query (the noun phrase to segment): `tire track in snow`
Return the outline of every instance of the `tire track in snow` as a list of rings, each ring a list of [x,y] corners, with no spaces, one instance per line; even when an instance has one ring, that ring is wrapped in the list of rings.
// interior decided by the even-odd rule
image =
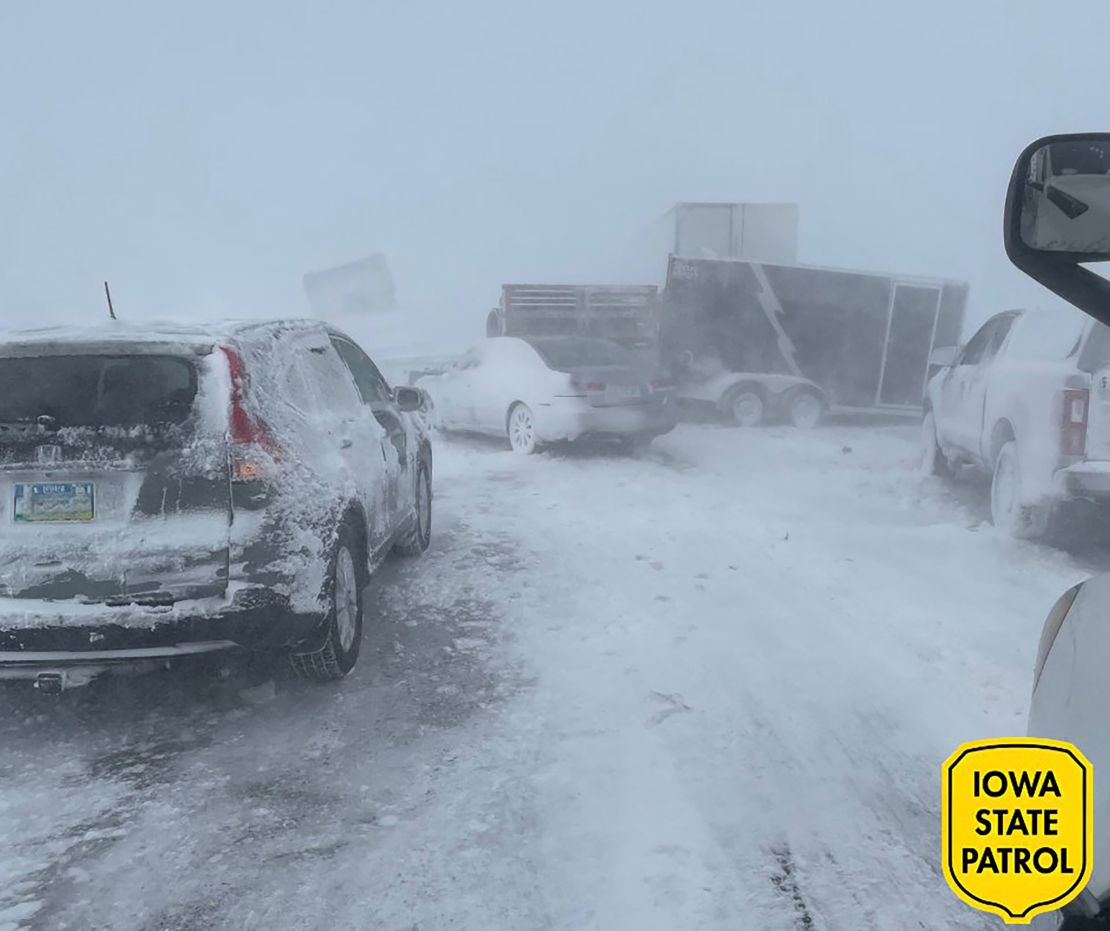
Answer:
[[[788,845],[770,850],[779,868],[779,872],[772,874],[771,879],[772,884],[776,889],[791,905],[795,914],[795,927],[801,931],[807,931],[815,926],[813,917],[799,887],[793,856]]]

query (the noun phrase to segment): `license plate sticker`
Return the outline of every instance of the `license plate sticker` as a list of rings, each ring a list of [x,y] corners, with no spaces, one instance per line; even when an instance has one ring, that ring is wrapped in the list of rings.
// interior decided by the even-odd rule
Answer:
[[[93,482],[49,482],[45,483],[19,483],[15,484],[13,513],[15,522],[28,523],[67,522],[85,522],[93,520],[95,515],[95,488]]]

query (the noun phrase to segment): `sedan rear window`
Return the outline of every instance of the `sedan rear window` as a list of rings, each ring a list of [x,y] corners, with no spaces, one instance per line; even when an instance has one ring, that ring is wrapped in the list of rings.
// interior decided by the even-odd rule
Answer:
[[[550,368],[557,370],[581,367],[622,365],[627,366],[634,365],[635,361],[634,357],[620,345],[606,340],[572,337],[553,339],[537,339],[530,342]]]
[[[133,426],[182,422],[189,416],[196,393],[196,371],[188,360],[171,356],[143,355],[88,355],[0,358],[0,424],[31,424],[42,418],[51,418],[53,427]]]

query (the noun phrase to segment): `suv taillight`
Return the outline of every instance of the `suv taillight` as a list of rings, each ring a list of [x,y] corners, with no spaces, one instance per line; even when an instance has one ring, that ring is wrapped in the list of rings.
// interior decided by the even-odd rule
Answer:
[[[1085,455],[1090,393],[1088,389],[1067,389],[1062,393],[1063,403],[1061,430],[1061,453],[1070,456],[1080,456]]]
[[[244,402],[244,386],[245,370],[242,358],[237,350],[228,346],[220,346],[227,359],[231,384],[228,434],[231,462],[232,480],[237,481],[250,481],[261,477],[267,460],[280,461],[280,450],[265,423],[250,413]]]

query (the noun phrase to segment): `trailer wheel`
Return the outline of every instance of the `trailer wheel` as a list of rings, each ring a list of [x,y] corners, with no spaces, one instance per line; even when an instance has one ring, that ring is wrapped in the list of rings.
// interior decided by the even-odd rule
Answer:
[[[748,428],[760,425],[764,419],[766,408],[762,394],[753,387],[742,386],[732,391],[725,399],[723,406],[724,410],[738,426]]]
[[[823,399],[815,392],[806,388],[796,388],[790,392],[786,400],[786,410],[790,423],[795,427],[801,429],[811,429],[817,426],[824,417],[825,407]]]

